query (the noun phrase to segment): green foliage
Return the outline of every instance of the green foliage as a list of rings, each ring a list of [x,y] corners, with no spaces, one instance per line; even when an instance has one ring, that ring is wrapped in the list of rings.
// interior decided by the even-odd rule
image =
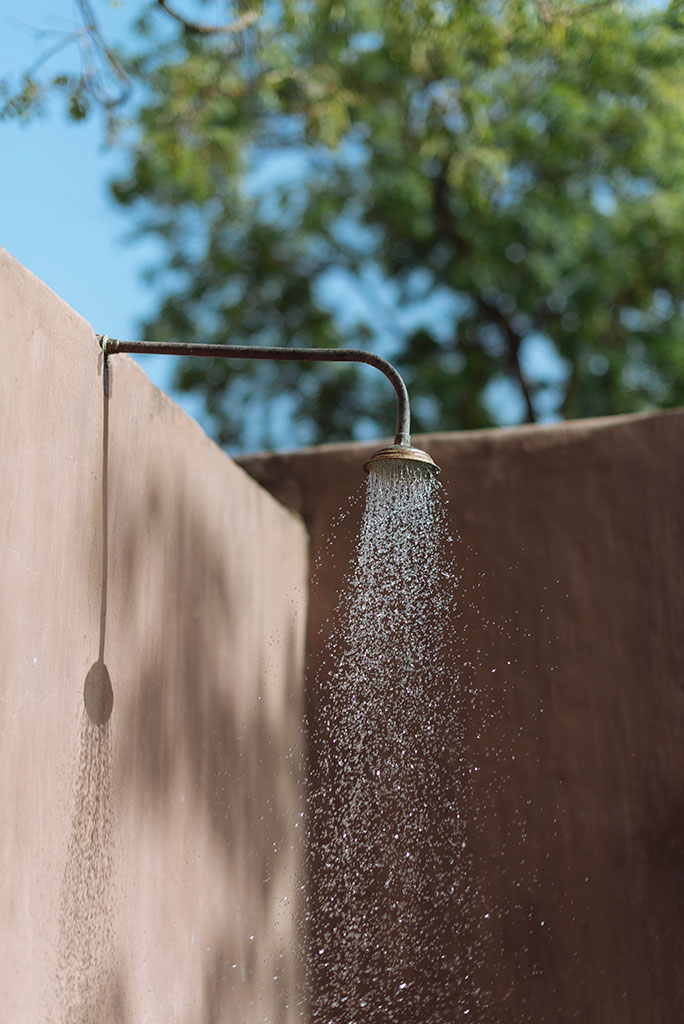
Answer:
[[[148,48],[126,63],[127,73],[144,86],[127,176],[112,187],[117,201],[136,210],[140,229],[163,238],[168,258],[152,280],[160,294],[159,314],[144,329],[148,338],[314,346],[365,345],[393,359],[409,380],[416,429],[471,428],[508,420],[597,415],[684,404],[684,16],[680,2],[662,11],[640,3],[459,0],[279,0],[240,33],[199,35],[176,22],[162,30],[151,14],[138,26]],[[188,360],[179,370],[179,386],[202,394],[217,436],[226,443],[270,444],[336,439],[390,432],[392,391],[372,370],[261,364],[215,366]],[[34,102],[28,85],[12,112],[22,117]],[[74,93],[72,116],[86,116],[88,98]]]

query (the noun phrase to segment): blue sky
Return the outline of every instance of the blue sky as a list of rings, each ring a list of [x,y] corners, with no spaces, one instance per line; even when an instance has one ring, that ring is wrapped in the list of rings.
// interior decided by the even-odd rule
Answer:
[[[124,338],[138,337],[138,325],[153,309],[153,299],[142,280],[142,269],[154,260],[157,250],[153,242],[130,239],[132,221],[108,197],[108,182],[123,167],[122,156],[105,150],[101,124],[93,117],[80,124],[69,122],[56,103],[50,115],[23,125],[13,121],[0,123],[0,244],[102,333]],[[23,0],[15,5],[16,14],[0,14],[0,66],[3,75],[25,70],[52,39],[36,40],[31,29],[70,29],[75,24],[70,0]],[[114,36],[122,32],[140,4],[122,3],[119,11],[104,2],[96,5],[101,21]],[[165,357],[146,357],[140,361],[156,384],[168,391],[172,365]],[[63,69],[68,60],[68,51],[53,60],[55,74]],[[183,404],[192,412],[192,402],[183,397]],[[77,55],[74,50],[70,61],[76,65]]]

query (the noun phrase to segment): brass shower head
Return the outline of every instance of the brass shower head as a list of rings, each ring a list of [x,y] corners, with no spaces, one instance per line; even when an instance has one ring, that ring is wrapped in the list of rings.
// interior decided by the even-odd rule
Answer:
[[[393,463],[410,462],[418,465],[436,475],[441,471],[428,453],[418,448],[401,444],[395,444],[377,450],[364,465],[364,471],[369,472],[371,467],[380,463]]]

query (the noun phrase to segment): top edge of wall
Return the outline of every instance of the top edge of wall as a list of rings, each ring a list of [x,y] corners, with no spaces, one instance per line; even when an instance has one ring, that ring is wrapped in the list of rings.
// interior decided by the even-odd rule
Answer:
[[[465,446],[487,447],[509,443],[533,447],[555,444],[561,445],[587,439],[594,435],[625,427],[656,423],[666,420],[680,420],[684,430],[684,408],[670,409],[569,420],[549,423],[522,424],[513,426],[466,430],[442,431],[412,434],[412,444],[426,448],[433,444],[459,444]],[[348,454],[360,458],[382,446],[392,443],[392,438],[388,436],[368,441],[338,442],[307,447],[281,450],[265,450],[241,454],[235,459],[240,465],[265,460],[317,457],[323,454],[338,455]]]
[[[13,290],[20,298],[20,306],[28,319],[40,327],[45,342],[58,344],[68,359],[92,358],[97,361],[97,378],[101,385],[102,364],[100,347],[93,326],[58,294],[8,251],[0,246],[0,276],[5,280],[5,289]],[[256,488],[264,494],[269,502],[275,502],[286,516],[301,521],[301,517],[277,499],[245,470],[237,461],[215,442],[206,432],[174,399],[154,384],[139,363],[127,354],[118,354],[111,362],[111,398],[116,401],[117,377],[138,380],[140,388],[146,388],[151,406],[155,406],[159,415],[183,419],[189,437],[195,436],[197,443],[208,444],[229,468],[226,472],[235,473],[249,480],[249,485]]]

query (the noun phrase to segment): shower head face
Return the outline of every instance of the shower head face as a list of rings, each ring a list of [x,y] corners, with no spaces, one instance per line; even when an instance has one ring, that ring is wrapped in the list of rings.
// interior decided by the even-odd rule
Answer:
[[[428,453],[420,449],[407,445],[391,445],[376,451],[364,465],[364,471],[369,472],[372,467],[382,464],[390,464],[399,465],[403,463],[410,464],[425,471],[436,475],[441,471]]]

